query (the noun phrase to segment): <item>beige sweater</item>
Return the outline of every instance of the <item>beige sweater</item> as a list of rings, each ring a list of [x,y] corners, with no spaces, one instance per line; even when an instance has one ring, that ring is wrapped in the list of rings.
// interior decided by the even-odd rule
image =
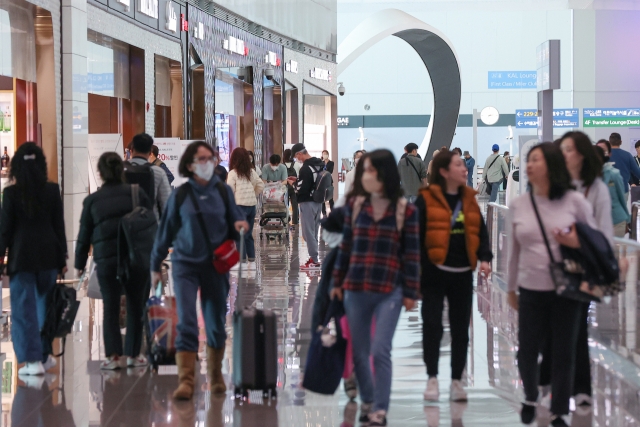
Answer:
[[[260,178],[255,170],[251,169],[251,179],[250,181],[243,177],[238,176],[236,170],[231,170],[228,175],[227,179],[227,183],[231,188],[235,196],[236,204],[239,206],[257,206],[257,194],[261,194],[264,188],[264,183]]]

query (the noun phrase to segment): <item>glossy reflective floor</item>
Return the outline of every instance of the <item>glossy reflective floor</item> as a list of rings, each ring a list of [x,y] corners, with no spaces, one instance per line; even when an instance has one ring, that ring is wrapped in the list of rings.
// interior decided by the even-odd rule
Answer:
[[[306,392],[299,387],[309,344],[311,313],[318,277],[299,272],[299,264],[308,258],[304,242],[293,232],[288,244],[256,239],[258,250],[258,268],[241,281],[240,303],[275,310],[279,316],[279,395],[277,400],[266,401],[252,395],[249,402],[234,401],[230,394],[225,398],[212,398],[208,392],[204,373],[206,368],[203,353],[196,395],[193,402],[178,404],[170,398],[178,378],[171,368],[153,375],[143,368],[108,372],[100,371],[99,364],[104,355],[101,326],[102,303],[83,297],[74,332],[67,340],[65,353],[52,373],[26,384],[16,376],[17,368],[9,336],[10,323],[5,327],[1,349],[6,355],[2,372],[2,426],[108,426],[112,427],[219,426],[253,427],[290,426],[357,426],[357,405],[348,401],[341,388],[330,398]],[[425,405],[422,399],[426,376],[422,359],[420,311],[403,313],[394,339],[393,361],[394,373],[391,409],[388,417],[390,426],[519,426],[518,403],[521,395],[515,360],[515,316],[506,306],[503,291],[491,282],[481,282],[478,286],[473,311],[469,357],[465,380],[469,391],[469,404],[451,404],[448,400],[449,337],[446,333],[442,343],[441,372],[441,403]],[[631,359],[593,341],[595,401],[594,411],[574,415],[573,426],[636,426],[640,417],[639,393],[640,371]],[[636,300],[629,307],[616,302],[594,314],[594,324],[605,325],[610,342],[620,338],[635,340],[635,324],[620,327],[623,311],[636,310]],[[231,307],[237,296],[237,277],[232,275]],[[549,421],[543,412],[536,425],[547,426]],[[228,381],[230,350],[223,368]],[[229,327],[228,349],[233,338]]]

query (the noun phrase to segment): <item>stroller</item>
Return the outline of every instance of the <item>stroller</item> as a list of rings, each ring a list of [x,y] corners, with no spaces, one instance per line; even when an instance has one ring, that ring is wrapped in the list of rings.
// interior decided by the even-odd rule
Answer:
[[[262,196],[262,211],[260,219],[260,240],[266,235],[268,239],[289,240],[289,235],[288,226],[289,218],[288,195],[286,186],[279,182],[266,183]]]

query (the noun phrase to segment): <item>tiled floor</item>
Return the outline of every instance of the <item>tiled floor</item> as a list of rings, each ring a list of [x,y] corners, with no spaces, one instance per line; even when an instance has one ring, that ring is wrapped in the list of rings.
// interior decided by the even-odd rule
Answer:
[[[280,317],[279,358],[279,395],[277,400],[267,401],[252,396],[249,403],[234,401],[230,395],[223,399],[212,398],[208,392],[202,364],[198,381],[198,392],[193,402],[178,404],[170,398],[177,381],[176,374],[152,375],[144,368],[107,373],[99,371],[99,361],[103,354],[101,330],[101,302],[83,298],[74,333],[69,338],[58,368],[39,382],[24,385],[17,377],[15,360],[6,329],[1,350],[8,356],[3,365],[1,426],[79,426],[130,427],[201,426],[271,427],[276,426],[355,426],[357,406],[349,402],[341,388],[333,397],[325,397],[306,392],[299,387],[310,338],[311,313],[318,277],[299,272],[299,263],[308,257],[304,243],[294,232],[287,246],[274,242],[256,240],[258,247],[258,269],[241,283],[241,304],[274,309]],[[439,404],[425,405],[421,397],[426,379],[421,346],[421,321],[418,311],[402,314],[394,340],[394,376],[389,426],[519,426],[518,406],[520,387],[515,364],[514,315],[506,308],[503,291],[490,283],[480,283],[472,320],[472,336],[466,380],[469,392],[469,404],[450,404],[447,399],[448,333],[443,340],[441,364],[443,397]],[[593,425],[621,427],[638,425],[639,407],[636,383],[640,378],[636,365],[605,347],[598,349],[594,341],[596,400]],[[573,417],[575,426],[592,426],[591,413]],[[595,313],[600,319],[617,317],[617,306],[609,308],[616,313]],[[237,278],[233,276],[230,306],[235,303]],[[611,336],[619,323],[611,321],[608,327]],[[229,373],[228,350],[223,372]],[[536,425],[547,426],[544,415]]]

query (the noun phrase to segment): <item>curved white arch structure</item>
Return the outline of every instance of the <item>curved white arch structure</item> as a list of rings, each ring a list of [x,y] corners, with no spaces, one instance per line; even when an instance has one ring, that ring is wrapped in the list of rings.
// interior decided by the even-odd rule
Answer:
[[[420,56],[428,71],[434,92],[434,105],[427,131],[418,153],[426,160],[438,147],[450,145],[457,125],[461,96],[460,70],[458,58],[451,42],[440,31],[424,22],[398,9],[385,9],[372,15],[359,24],[344,40],[338,48],[338,61],[337,72],[338,76],[346,69],[363,53],[381,40],[392,35],[402,39],[412,46]]]

